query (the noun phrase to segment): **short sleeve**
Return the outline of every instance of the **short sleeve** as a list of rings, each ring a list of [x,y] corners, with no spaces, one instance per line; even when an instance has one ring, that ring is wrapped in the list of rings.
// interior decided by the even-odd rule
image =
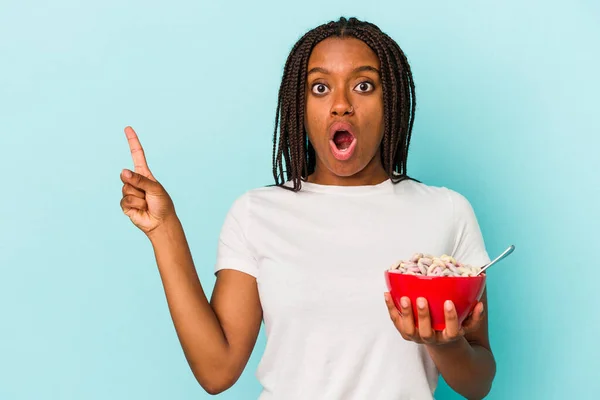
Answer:
[[[247,193],[235,200],[227,214],[221,230],[218,242],[217,253],[215,268],[215,273],[223,269],[232,269],[240,271],[258,278],[258,270],[257,259],[251,246],[248,240],[249,212],[249,196]]]
[[[456,234],[455,239],[454,250],[452,256],[458,261],[464,264],[475,266],[482,266],[490,261],[489,257],[478,221],[472,206],[470,202],[462,195],[454,191],[450,190],[450,195],[453,205],[454,221]]]

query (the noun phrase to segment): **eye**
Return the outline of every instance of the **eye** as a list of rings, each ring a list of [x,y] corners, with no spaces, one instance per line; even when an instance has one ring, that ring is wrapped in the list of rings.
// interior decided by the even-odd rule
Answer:
[[[312,91],[313,93],[321,95],[321,94],[325,94],[328,90],[327,86],[321,83],[317,83],[312,86]]]
[[[372,84],[369,82],[360,82],[355,88],[355,90],[357,90],[360,92],[365,92],[372,91],[374,88],[373,84]]]

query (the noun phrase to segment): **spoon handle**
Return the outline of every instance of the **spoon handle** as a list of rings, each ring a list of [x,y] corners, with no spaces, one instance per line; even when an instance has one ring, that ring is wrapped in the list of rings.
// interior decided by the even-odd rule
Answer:
[[[511,245],[501,254],[492,261],[483,267],[476,275],[478,275],[484,272],[487,268],[503,259],[509,255],[514,251],[515,247],[514,245]]]

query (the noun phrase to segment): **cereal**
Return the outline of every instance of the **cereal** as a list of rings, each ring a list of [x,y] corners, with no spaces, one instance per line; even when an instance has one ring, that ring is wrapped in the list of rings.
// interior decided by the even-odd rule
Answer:
[[[407,261],[399,261],[389,268],[390,271],[395,271],[410,275],[433,276],[441,276],[458,277],[475,276],[482,268],[469,265],[464,265],[451,256],[445,254],[440,257],[436,257],[428,254],[416,253]]]

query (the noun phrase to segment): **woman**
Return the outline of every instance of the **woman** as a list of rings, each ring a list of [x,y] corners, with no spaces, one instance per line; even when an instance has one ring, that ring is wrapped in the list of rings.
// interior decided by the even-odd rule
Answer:
[[[126,128],[136,172],[124,170],[122,209],[148,237],[152,244],[176,331],[194,376],[206,391],[215,395],[233,386],[245,367],[264,319],[268,341],[256,375],[264,388],[260,399],[431,399],[440,373],[453,389],[467,398],[482,398],[489,392],[496,370],[488,338],[484,296],[463,326],[457,326],[455,309],[450,301],[446,309],[447,328],[442,332],[432,331],[425,299],[418,299],[419,315],[413,316],[407,298],[398,311],[387,294],[382,272],[393,262],[419,252],[450,254],[467,264],[482,265],[489,260],[476,218],[468,200],[452,190],[425,185],[408,177],[406,163],[415,107],[414,87],[407,59],[394,41],[370,23],[343,18],[310,31],[295,44],[286,63],[279,95],[273,154],[274,185],[249,191],[236,200],[225,219],[218,246],[215,289],[209,303],[198,279],[186,239],[170,197],[149,171],[139,139],[131,128]]]

